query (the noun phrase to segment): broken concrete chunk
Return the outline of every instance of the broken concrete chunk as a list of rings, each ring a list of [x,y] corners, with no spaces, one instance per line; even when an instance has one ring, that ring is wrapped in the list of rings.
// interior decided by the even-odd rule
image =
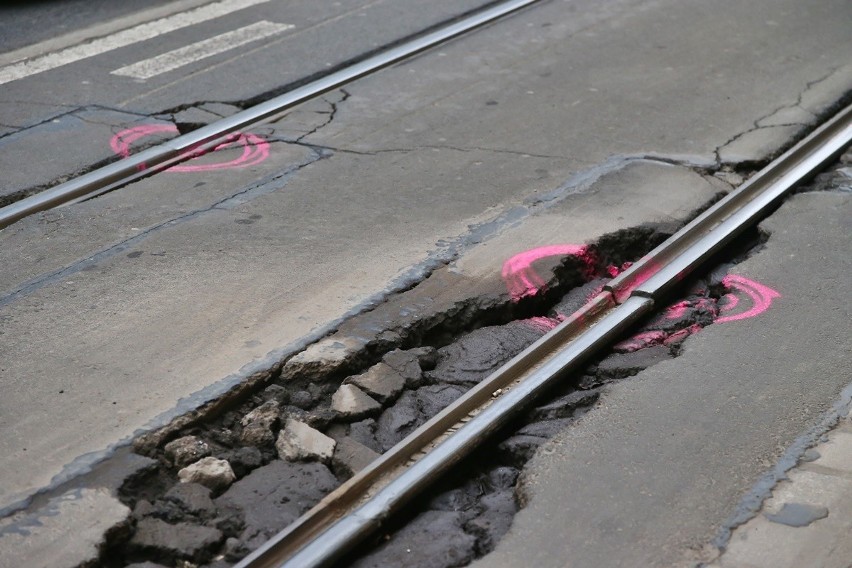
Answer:
[[[130,509],[120,502],[105,489],[77,489],[49,500],[44,507],[21,518],[6,518],[0,525],[0,567],[25,567],[64,568],[72,566],[92,566],[97,564],[100,550],[105,544],[108,534],[127,529]]]
[[[213,517],[216,513],[216,508],[210,496],[211,491],[209,488],[197,483],[181,483],[174,486],[163,496],[162,500],[173,503],[190,515],[204,519]]]
[[[334,452],[336,442],[332,439],[302,422],[289,418],[279,434],[276,446],[280,458],[292,461],[310,461],[315,460],[326,462],[330,460]]]
[[[211,457],[206,457],[182,469],[178,473],[178,477],[182,483],[198,483],[216,491],[226,488],[235,481],[236,477],[228,461]]]
[[[395,399],[400,395],[404,388],[406,383],[402,376],[387,364],[381,362],[368,369],[365,373],[347,378],[347,382],[355,385],[382,403],[386,403]]]
[[[354,385],[350,384],[344,384],[333,394],[331,408],[345,418],[357,419],[381,410],[381,405],[375,400]]]
[[[249,446],[262,447],[270,445],[274,442],[274,435],[273,428],[277,426],[280,416],[280,407],[277,401],[271,400],[262,404],[258,407],[247,414],[241,421],[243,428],[240,438],[242,443]]]
[[[345,437],[339,440],[335,449],[332,464],[336,471],[342,472],[346,475],[351,476],[360,471],[379,457],[380,454],[350,437]]]
[[[384,355],[382,362],[387,365],[399,374],[405,382],[407,387],[411,388],[415,388],[423,384],[423,375],[422,371],[424,368],[433,369],[437,360],[436,350],[432,347],[409,350],[393,350]]]
[[[350,337],[346,338],[330,337],[311,345],[307,349],[288,360],[281,372],[281,379],[287,381],[299,377],[308,378],[321,376],[338,371],[347,365],[352,357],[361,351],[364,347],[364,340]]]
[[[535,326],[531,326],[524,322],[513,321],[505,325],[483,327],[466,334],[457,341],[438,349],[439,359],[436,367],[425,375],[437,382],[464,385],[469,387],[476,384],[547,332]]]
[[[255,470],[232,486],[221,496],[214,501],[221,512],[228,512],[227,519],[244,516],[244,525],[238,538],[246,546],[243,550],[251,552],[306,511],[340,484],[326,466],[317,462],[292,462],[276,460]],[[240,549],[233,542],[232,549]]]
[[[207,443],[195,436],[188,435],[177,439],[167,444],[164,449],[166,455],[176,467],[181,468],[195,462],[204,457],[210,455],[211,451]]]
[[[188,560],[198,563],[204,562],[210,559],[223,538],[222,532],[214,528],[186,523],[170,524],[158,519],[146,518],[138,523],[135,533],[129,543],[129,548],[152,553],[162,558]]]
[[[358,422],[351,423],[349,426],[349,436],[360,443],[377,452],[381,451],[380,445],[377,441],[375,436],[377,426],[376,421],[372,417]]]

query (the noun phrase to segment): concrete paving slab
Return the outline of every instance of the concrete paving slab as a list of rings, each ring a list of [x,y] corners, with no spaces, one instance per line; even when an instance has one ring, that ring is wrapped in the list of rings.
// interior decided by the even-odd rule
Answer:
[[[852,196],[835,193],[809,193],[794,197],[762,225],[771,235],[765,249],[735,267],[735,272],[774,288],[782,295],[760,317],[715,324],[686,340],[682,356],[657,365],[606,389],[598,404],[573,427],[560,434],[540,450],[523,475],[520,489],[525,506],[497,550],[473,566],[684,566],[715,557],[710,544],[756,482],[801,434],[818,423],[850,382],[850,312],[846,296],[852,246],[849,228]],[[803,530],[773,526],[764,530]]]

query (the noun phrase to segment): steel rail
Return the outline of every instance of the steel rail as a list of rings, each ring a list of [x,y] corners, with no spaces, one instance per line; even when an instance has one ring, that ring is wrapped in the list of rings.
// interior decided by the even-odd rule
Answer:
[[[367,58],[267,101],[143,151],[11,204],[0,209],[0,229],[34,213],[107,192],[156,173],[218,146],[232,133],[266,121],[299,104],[395,64],[519,10],[541,0],[509,0]]]
[[[298,568],[330,566],[381,526],[388,518],[466,456],[541,395],[601,349],[609,345],[639,319],[651,313],[677,284],[737,235],[769,213],[784,196],[835,157],[852,141],[852,104],[686,226],[614,280],[602,292],[572,316],[460,398],[321,501],[314,508],[239,563],[236,568],[263,568],[275,566]]]

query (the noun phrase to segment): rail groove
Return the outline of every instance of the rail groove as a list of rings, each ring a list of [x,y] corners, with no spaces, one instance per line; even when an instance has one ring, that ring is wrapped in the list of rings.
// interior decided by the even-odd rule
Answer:
[[[278,566],[305,568],[331,565],[381,526],[382,522],[429,486],[554,384],[612,342],[638,320],[652,312],[675,286],[735,237],[767,215],[797,185],[807,180],[852,142],[852,104],[837,115],[609,283],[604,290],[572,316],[462,396],[328,496],[300,518],[238,564],[236,568],[262,568]]]
[[[96,196],[149,176],[210,150],[224,142],[232,133],[269,120],[297,105],[402,61],[519,10],[541,0],[510,0],[382,52],[228,117],[118,161],[16,202],[0,209],[0,229],[34,213]]]

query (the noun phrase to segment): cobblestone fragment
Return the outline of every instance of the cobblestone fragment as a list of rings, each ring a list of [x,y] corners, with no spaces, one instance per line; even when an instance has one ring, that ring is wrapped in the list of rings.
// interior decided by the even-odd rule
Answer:
[[[207,443],[195,436],[190,435],[179,438],[167,444],[164,448],[166,457],[169,458],[176,467],[181,468],[209,455],[211,451]]]
[[[398,397],[401,393],[406,384],[405,379],[391,367],[385,363],[381,362],[369,368],[365,373],[347,378],[347,382],[355,385],[372,397],[384,404],[390,402]]]
[[[182,483],[198,483],[207,487],[215,491],[222,490],[235,481],[236,477],[228,461],[211,457],[206,457],[182,469],[178,473],[178,477]]]
[[[243,444],[258,447],[262,447],[270,445],[276,440],[272,429],[278,425],[280,414],[280,408],[277,401],[271,400],[262,404],[250,412],[240,421],[243,428],[240,438]]]
[[[328,462],[333,455],[336,443],[333,439],[312,428],[306,424],[293,419],[288,419],[281,431],[276,442],[276,447],[279,457],[292,461],[305,461],[316,460],[324,462]]]
[[[331,408],[345,418],[357,419],[375,413],[381,409],[381,405],[375,400],[354,385],[350,384],[344,384],[333,394]]]

